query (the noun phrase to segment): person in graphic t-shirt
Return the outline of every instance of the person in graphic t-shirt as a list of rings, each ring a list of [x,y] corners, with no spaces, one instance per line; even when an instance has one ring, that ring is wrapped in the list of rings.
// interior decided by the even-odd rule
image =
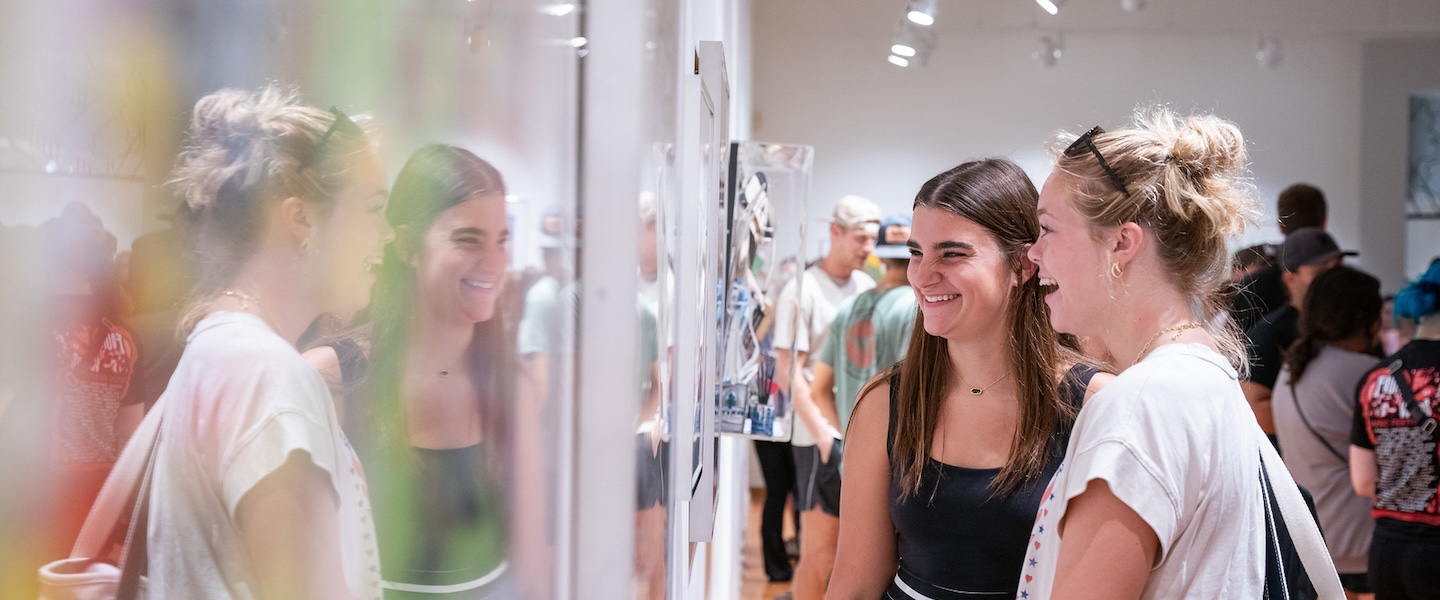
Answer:
[[[50,526],[54,546],[48,550],[52,558],[62,558],[73,543],[90,508],[126,441],[127,433],[120,425],[122,408],[132,383],[137,356],[133,335],[123,324],[118,290],[113,277],[112,249],[108,244],[109,235],[102,222],[83,205],[71,203],[60,216],[40,225],[40,236],[48,246],[50,294],[47,305],[53,311],[50,325],[53,395],[50,406],[50,456],[59,491],[52,508],[56,521]]]
[[[840,438],[837,415],[816,405],[810,393],[815,359],[823,347],[836,311],[843,300],[874,287],[876,282],[861,270],[875,246],[883,213],[871,200],[857,196],[844,196],[836,203],[829,225],[830,250],[826,256],[785,285],[777,302],[773,346],[777,353],[776,381],[781,390],[790,389],[794,418],[792,441],[796,472],[796,508],[801,511],[800,534],[801,557],[795,568],[794,597],[799,600],[822,597],[833,561],[834,542],[822,543],[814,540],[834,540],[837,533],[839,509],[838,488],[820,488],[817,483],[819,469],[829,461],[833,443]]]
[[[909,343],[917,308],[915,293],[908,280],[910,253],[908,246],[912,222],[910,214],[890,215],[881,225],[874,253],[885,265],[884,275],[876,286],[845,301],[837,311],[824,347],[814,366],[815,378],[811,385],[813,399],[827,414],[833,410],[838,416],[837,428],[843,433],[847,428],[861,387],[876,375],[902,359]],[[843,463],[843,453],[832,452],[831,464],[838,470]]]
[[[1363,377],[1360,382],[1350,441],[1350,474],[1356,493],[1374,499],[1372,513],[1376,523],[1369,553],[1369,580],[1377,600],[1440,598],[1440,492],[1440,455],[1436,455],[1440,431],[1426,433],[1421,427],[1426,420],[1440,415],[1440,263],[1432,263],[1425,275],[1396,294],[1394,315],[1419,322],[1414,339]],[[1429,415],[1417,415],[1408,407],[1389,368],[1396,360],[1401,362],[1400,376],[1412,392],[1415,401]]]

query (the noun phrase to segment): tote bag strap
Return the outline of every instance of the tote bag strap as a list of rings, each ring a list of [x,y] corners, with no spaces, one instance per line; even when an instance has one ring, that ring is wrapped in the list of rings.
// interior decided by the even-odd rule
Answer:
[[[1269,477],[1281,514],[1307,575],[1314,586],[1321,600],[1342,600],[1346,598],[1335,568],[1318,529],[1300,492],[1273,446],[1263,436],[1260,442],[1262,463]]]
[[[70,558],[94,559],[103,555],[114,538],[126,508],[134,506],[137,514],[142,504],[148,506],[148,502],[141,501],[138,497],[142,483],[153,462],[152,458],[157,448],[164,401],[163,397],[149,411],[126,445],[102,487],[83,525],[70,554]]]

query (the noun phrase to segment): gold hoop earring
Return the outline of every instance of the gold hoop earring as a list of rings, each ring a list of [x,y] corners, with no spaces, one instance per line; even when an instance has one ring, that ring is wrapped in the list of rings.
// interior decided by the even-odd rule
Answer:
[[[1111,274],[1113,278],[1117,279],[1121,278],[1123,274],[1123,270],[1121,264],[1117,262],[1112,264]]]

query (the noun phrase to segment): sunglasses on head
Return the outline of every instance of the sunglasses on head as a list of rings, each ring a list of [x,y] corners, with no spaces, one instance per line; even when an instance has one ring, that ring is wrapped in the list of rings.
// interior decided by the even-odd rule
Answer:
[[[1117,190],[1128,196],[1129,192],[1122,177],[1110,166],[1093,142],[1094,136],[1106,133],[1101,127],[1096,126],[1080,136],[1069,146],[1064,151],[1062,155],[1073,158],[1082,153],[1086,149],[1095,156],[1099,164]]]
[[[336,132],[349,136],[363,137],[365,132],[342,111],[333,106],[328,110],[334,117],[331,125],[318,140],[303,163],[302,167],[314,166],[323,157],[327,144]]]

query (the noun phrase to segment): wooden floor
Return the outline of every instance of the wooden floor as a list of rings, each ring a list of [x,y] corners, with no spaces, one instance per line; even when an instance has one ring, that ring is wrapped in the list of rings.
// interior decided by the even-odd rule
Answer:
[[[741,598],[745,600],[770,600],[790,590],[790,583],[770,583],[764,570],[759,534],[763,496],[763,490],[751,490],[750,514],[747,522],[742,555],[742,571]],[[792,521],[787,517],[784,531],[787,539],[795,535]]]

